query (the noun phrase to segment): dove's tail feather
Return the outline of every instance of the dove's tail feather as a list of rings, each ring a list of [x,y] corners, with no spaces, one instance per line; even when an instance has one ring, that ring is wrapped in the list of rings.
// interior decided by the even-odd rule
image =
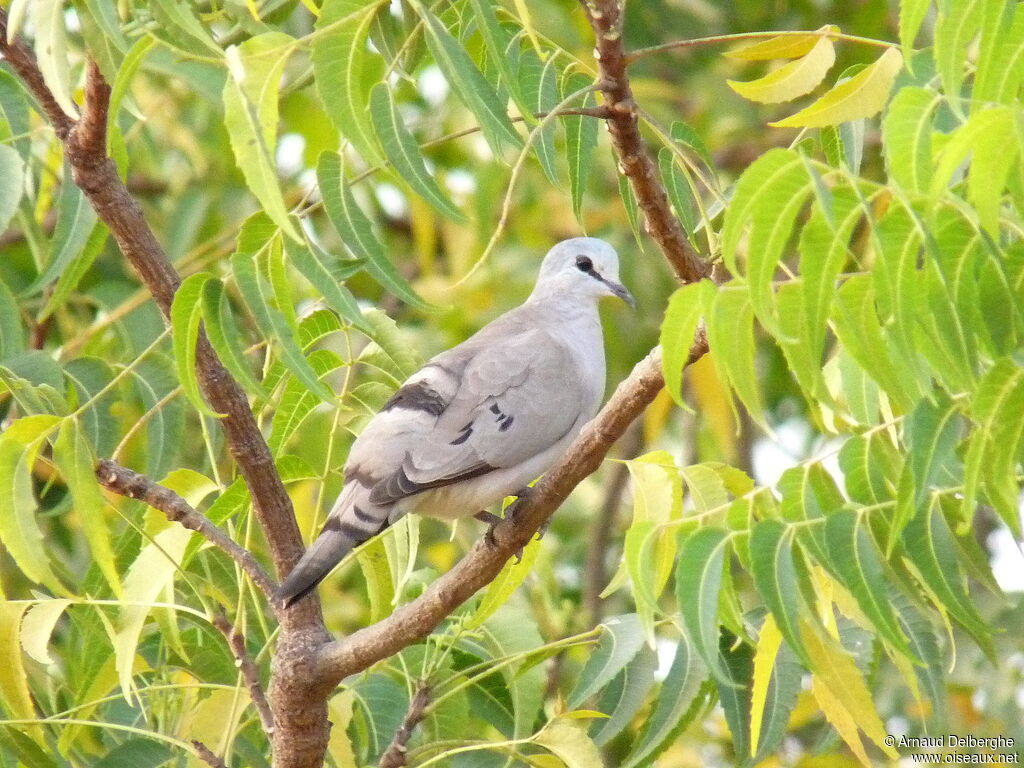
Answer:
[[[352,549],[381,532],[388,524],[387,509],[369,504],[361,498],[368,492],[357,483],[353,483],[343,489],[320,534],[274,593],[273,600],[288,607],[312,591]]]

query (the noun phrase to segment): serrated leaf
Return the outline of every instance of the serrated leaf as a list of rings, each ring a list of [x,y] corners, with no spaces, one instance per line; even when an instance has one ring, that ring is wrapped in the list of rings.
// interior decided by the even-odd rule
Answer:
[[[691,188],[688,182],[688,174],[677,165],[674,154],[668,147],[663,147],[658,154],[658,162],[659,172],[675,214],[680,220],[686,232],[691,233],[695,231],[695,226]]]
[[[20,642],[22,647],[27,654],[40,663],[46,665],[53,664],[54,660],[50,653],[50,640],[57,622],[63,615],[65,610],[72,602],[67,599],[44,599],[29,608],[22,621]]]
[[[602,633],[598,643],[580,674],[577,683],[567,700],[570,709],[577,709],[612,680],[639,651],[643,647],[645,636],[639,616],[635,613],[606,619],[601,625]]]
[[[709,344],[714,350],[712,357],[721,379],[729,384],[747,410],[751,418],[766,431],[772,433],[765,419],[756,367],[756,345],[754,337],[754,320],[752,306],[749,296],[742,286],[726,285],[716,290],[706,318]]]
[[[600,747],[604,746],[626,728],[644,703],[648,692],[655,682],[654,676],[658,665],[657,653],[648,647],[643,647],[605,689],[599,701],[600,714],[607,712],[606,718],[594,724],[592,730],[596,729],[593,738],[594,743]]]
[[[829,516],[825,523],[825,536],[830,557],[830,569],[841,576],[843,584],[850,590],[858,604],[880,635],[895,651],[916,662],[907,640],[900,627],[886,594],[886,577],[882,556],[867,526],[866,513],[848,509],[841,509]]]
[[[719,592],[722,586],[726,552],[728,548],[729,532],[724,529],[710,526],[700,528],[693,532],[682,544],[676,571],[677,580],[676,595],[687,637],[716,678],[727,686],[732,684],[731,679],[721,660],[719,652]]]
[[[886,101],[897,74],[903,67],[903,59],[897,48],[889,48],[873,63],[849,79],[837,85],[808,107],[785,119],[769,123],[776,127],[819,127],[827,125],[836,125],[849,121],[870,117],[880,112]]]
[[[680,638],[672,664],[655,700],[654,709],[644,724],[644,728],[623,764],[623,768],[651,765],[656,758],[695,717],[701,710],[707,695],[707,688],[703,685],[708,673],[700,658],[694,652],[685,638]]]
[[[806,55],[823,38],[823,34],[840,32],[836,25],[825,25],[813,34],[803,34],[783,35],[754,43],[727,52],[723,55],[729,58],[749,61],[779,59],[793,59]]]
[[[27,134],[30,130],[30,123],[28,102],[24,91],[19,81],[12,75],[5,71],[0,71],[0,138],[7,139],[17,136],[22,138],[15,139],[8,145],[16,149],[22,159],[28,161],[31,149],[31,141]],[[9,29],[13,28],[11,24],[11,17],[9,17]]]
[[[229,75],[224,86],[225,125],[236,160],[250,190],[256,197],[269,217],[291,238],[298,241],[302,239],[289,214],[278,182],[275,157],[278,116],[278,99],[281,77],[295,41],[284,33],[268,32],[249,39],[236,47],[227,48],[226,55]]]
[[[69,297],[77,287],[79,283],[88,272],[106,244],[109,232],[106,226],[101,223],[96,223],[89,234],[83,247],[78,255],[73,257],[69,266],[60,272],[59,276],[43,308],[36,317],[38,321],[44,320],[59,308],[65,306]]]
[[[35,280],[21,292],[22,296],[33,295],[61,275],[72,261],[81,254],[96,224],[97,216],[85,195],[72,181],[70,167],[65,167],[64,178],[57,204],[58,215],[56,228],[49,245],[49,257],[45,266]]]
[[[750,689],[753,671],[753,648],[747,643],[740,640],[728,633],[723,633],[720,642],[720,660],[726,677],[715,680],[721,706],[732,738],[734,752],[739,765],[746,765],[750,756],[750,725],[751,703]]]
[[[847,493],[853,501],[866,505],[875,505],[890,502],[896,493],[901,458],[889,435],[883,431],[876,431],[867,434],[851,436],[842,446],[838,458]]]
[[[350,142],[369,166],[380,165],[384,160],[371,124],[368,110],[370,89],[383,78],[384,68],[382,59],[367,52],[367,39],[378,9],[386,3],[361,0],[327,0],[322,6],[315,27],[315,35],[311,56],[318,93],[328,115],[341,135]]]
[[[297,244],[287,241],[284,246],[289,260],[308,281],[320,292],[329,307],[336,312],[349,323],[364,333],[368,334],[372,331],[365,320],[355,297],[337,278],[338,264],[339,260],[312,244]]]
[[[506,35],[499,24],[494,7],[488,0],[470,0],[469,4],[477,23],[477,28],[483,38],[488,57],[501,76],[501,83],[508,91],[520,112],[528,123],[536,123],[531,107],[526,98],[515,69],[516,62],[506,51]]]
[[[603,761],[599,750],[586,734],[583,728],[564,718],[559,718],[548,723],[532,740],[555,755],[565,764],[566,768],[603,768]]]
[[[25,334],[23,328],[17,300],[4,282],[0,279],[0,362],[22,352],[25,347]]]
[[[774,619],[773,625],[779,630],[792,650],[806,663],[807,655],[802,643],[799,630],[800,608],[797,585],[797,577],[792,554],[792,528],[777,520],[762,520],[755,523],[750,532],[751,575],[756,589],[761,596]]]
[[[546,112],[554,108],[558,103],[558,75],[557,56],[551,55],[544,63],[531,48],[521,53],[519,61],[519,76],[524,97],[531,112]],[[558,183],[555,161],[555,138],[556,124],[549,121],[539,132],[533,143],[535,153],[546,176],[553,186]]]
[[[298,379],[292,378],[286,384],[274,412],[270,437],[268,441],[268,446],[275,457],[280,456],[290,438],[319,403],[319,399]],[[320,349],[310,354],[308,361],[318,378],[322,380],[327,374],[343,366],[342,360],[332,350]]]
[[[597,144],[598,124],[596,120],[583,116],[566,116],[561,118],[566,131],[566,154],[569,172],[570,190],[573,211],[577,221],[582,223],[582,206],[583,196],[593,165],[593,155]],[[582,75],[574,74],[563,79],[562,89],[562,99],[592,83],[590,79]],[[593,93],[588,93],[583,98],[580,106],[584,108],[594,106],[595,102]]]
[[[688,411],[692,411],[682,396],[683,371],[694,341],[694,334],[703,314],[702,297],[702,289],[699,283],[691,283],[676,290],[670,298],[661,327],[660,336],[666,389],[678,405]]]
[[[983,14],[984,0],[949,0],[939,4],[935,25],[934,40],[934,55],[937,71],[942,81],[944,92],[951,97],[954,110],[961,110],[958,104],[964,77],[964,66],[968,45],[975,36],[980,26]]]
[[[324,152],[318,157],[317,176],[326,211],[334,227],[347,247],[360,258],[366,258],[366,270],[383,286],[411,306],[426,308],[431,307],[417,295],[391,262],[369,219],[358,206],[344,177],[341,158],[337,152]]]
[[[179,379],[184,392],[196,409],[205,414],[213,416],[217,415],[206,403],[200,392],[196,371],[196,348],[202,316],[202,298],[205,284],[214,277],[208,273],[197,273],[186,278],[176,292],[172,304],[170,317],[173,333],[173,343],[175,359]]]
[[[380,140],[384,153],[399,178],[405,182],[438,212],[458,222],[464,222],[466,218],[443,192],[427,169],[416,141],[405,127],[387,84],[377,84],[370,93],[370,113],[374,129]]]
[[[934,114],[941,101],[941,96],[923,88],[904,87],[896,93],[889,105],[882,123],[884,149],[888,172],[895,182],[910,192],[923,193],[929,189],[932,170],[932,151],[931,138]]]
[[[863,677],[854,661],[837,642],[823,632],[804,624],[802,633],[812,664],[812,691],[825,715],[865,766],[871,768],[872,763],[867,759],[858,732],[858,727],[890,757],[896,760],[897,754],[893,748],[886,745],[886,733]]]
[[[0,698],[3,702],[5,710],[15,718],[30,721],[38,721],[38,716],[34,706],[22,657],[19,637],[21,630],[22,617],[28,606],[28,602],[18,602],[3,600],[0,604],[0,652],[5,660],[4,664],[0,666]],[[44,743],[41,729],[38,725],[30,726],[30,731],[34,739],[40,744]]]
[[[521,558],[510,558],[496,577],[488,586],[475,611],[465,624],[466,629],[476,629],[488,619],[504,604],[519,587],[532,570],[540,549],[540,538],[534,538],[523,550]]]
[[[924,19],[931,4],[929,0],[901,0],[899,14],[899,36],[904,58],[910,61],[913,50],[913,45]]]
[[[760,103],[777,103],[791,100],[810,92],[822,81],[835,62],[835,53],[832,40],[825,36],[820,36],[810,50],[800,58],[790,62],[762,77],[752,81],[727,80],[727,84],[737,93],[748,100]]]
[[[230,306],[230,301],[220,280],[212,278],[204,283],[201,299],[202,305],[201,312],[206,332],[211,344],[221,361],[236,380],[251,392],[266,394],[253,372],[240,341],[240,334]]]
[[[479,122],[484,136],[495,155],[500,157],[504,143],[516,148],[522,147],[522,140],[513,128],[498,95],[474,64],[466,50],[448,31],[439,19],[418,0],[410,0],[410,4],[424,24],[428,46],[436,62],[462,103],[472,112]]]
[[[35,582],[43,584],[56,593],[63,591],[59,581],[51,569],[49,557],[43,544],[44,538],[36,520],[37,503],[32,488],[32,470],[37,456],[48,434],[54,430],[61,420],[51,415],[36,415],[22,418],[10,424],[0,436],[0,505],[6,512],[0,516],[0,541],[24,575]]]

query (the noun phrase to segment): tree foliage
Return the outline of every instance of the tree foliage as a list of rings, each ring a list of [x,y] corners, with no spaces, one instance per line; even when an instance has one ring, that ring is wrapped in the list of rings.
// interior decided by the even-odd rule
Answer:
[[[703,10],[632,3],[623,28],[637,108],[661,184],[691,246],[716,263],[718,279],[676,286],[646,234],[625,159],[608,154],[585,10],[544,2],[305,0],[246,2],[11,0],[8,32],[27,36],[56,105],[76,118],[87,57],[111,84],[108,150],[182,276],[166,325],[90,204],[36,100],[8,67],[0,67],[0,526],[4,602],[0,603],[0,767],[201,765],[197,740],[232,766],[270,766],[269,745],[244,659],[266,678],[278,634],[259,585],[217,547],[138,500],[107,494],[94,470],[107,457],[157,480],[263,560],[267,554],[252,504],[195,370],[201,332],[245,391],[308,541],[338,491],[351,438],[427,355],[456,342],[525,295],[541,254],[555,238],[584,231],[615,243],[642,313],[607,312],[610,379],[660,342],[667,390],[645,413],[633,450],[580,487],[550,531],[427,639],[344,681],[330,700],[329,766],[377,765],[421,690],[430,689],[408,749],[409,766],[665,766],[792,764],[865,764],[898,756],[886,734],[975,733],[1023,738],[1020,702],[1020,607],[1000,591],[982,532],[1007,531],[1019,542],[1024,422],[1024,160],[1020,99],[1024,75],[1024,9],[1002,0],[796,5],[781,16],[757,2]],[[328,627],[342,635],[390,615],[451,566],[479,532],[409,517],[362,547],[320,588]],[[786,466],[757,466],[757,452],[798,433],[802,443]],[[595,614],[580,582],[598,573],[609,618]],[[683,373],[700,327],[712,351]],[[586,553],[595,526],[607,526],[607,551]],[[628,472],[633,514],[618,521],[621,489]]]

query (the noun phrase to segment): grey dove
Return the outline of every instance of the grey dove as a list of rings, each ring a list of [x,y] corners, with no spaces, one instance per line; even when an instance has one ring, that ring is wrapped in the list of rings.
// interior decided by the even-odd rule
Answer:
[[[619,280],[617,254],[609,244],[594,238],[574,238],[556,244],[544,258],[534,290],[523,304],[498,317],[464,342],[432,358],[397,390],[354,441],[344,470],[345,482],[320,534],[276,591],[274,598],[288,606],[311,591],[347,553],[410,512],[448,519],[475,514],[509,495],[521,495],[528,484],[545,472],[563,453],[599,408],[605,385],[604,345],[597,305],[602,296],[616,296],[635,306],[632,296]]]

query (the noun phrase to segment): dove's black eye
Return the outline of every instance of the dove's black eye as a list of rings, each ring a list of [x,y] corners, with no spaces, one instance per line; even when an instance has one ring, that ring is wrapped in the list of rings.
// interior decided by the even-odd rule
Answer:
[[[584,255],[578,255],[575,262],[578,269],[583,272],[588,273],[593,270],[593,263],[591,259]]]

